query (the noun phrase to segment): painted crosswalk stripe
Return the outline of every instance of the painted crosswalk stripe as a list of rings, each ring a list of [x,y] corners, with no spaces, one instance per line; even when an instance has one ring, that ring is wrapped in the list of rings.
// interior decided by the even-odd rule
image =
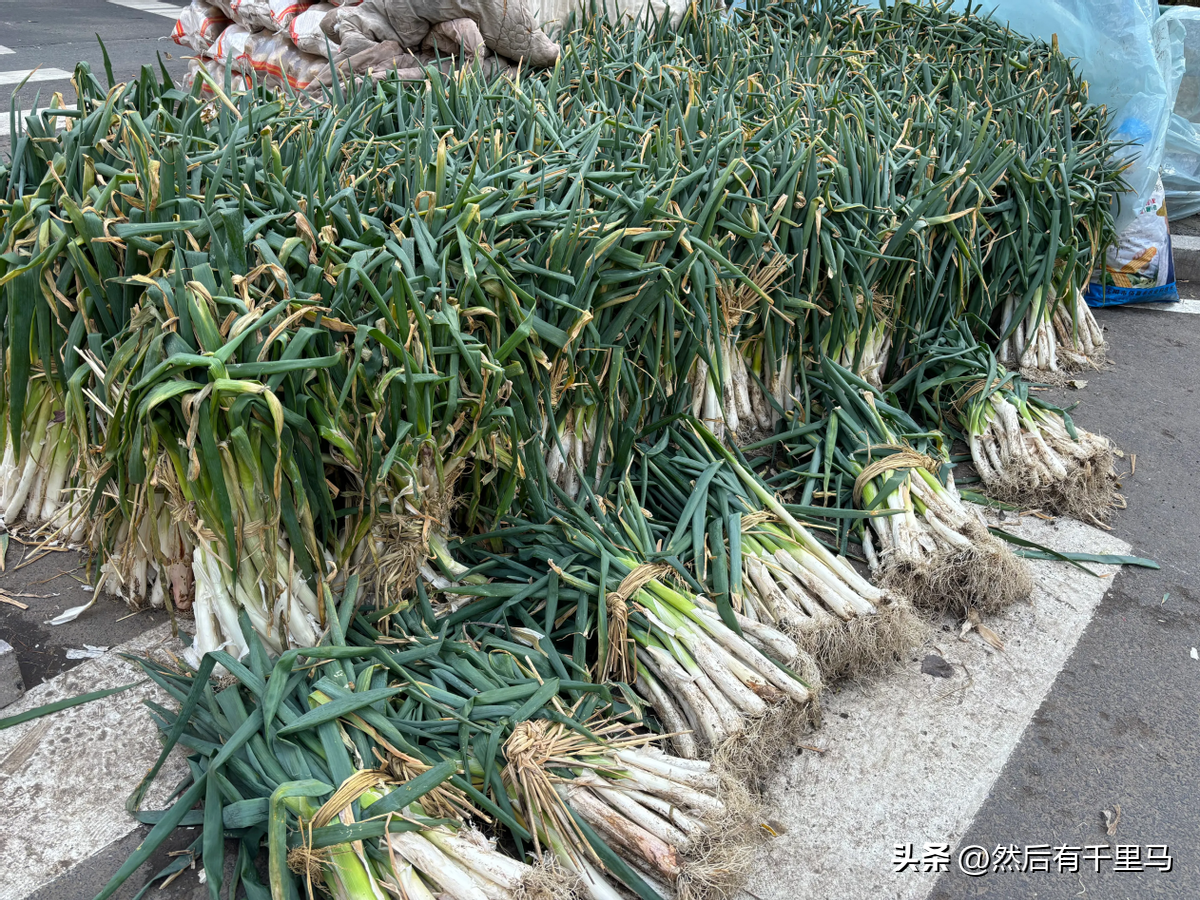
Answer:
[[[11,134],[11,121],[7,109],[0,112],[0,138],[9,137]],[[25,118],[30,114],[30,110],[17,110],[16,115],[17,122],[24,128]],[[63,125],[63,119],[59,118],[56,124],[61,128]]]
[[[8,137],[11,133],[11,120],[8,111],[0,111],[0,138]],[[17,122],[23,123],[25,118],[28,114],[28,110],[17,110],[16,115]]]
[[[6,47],[7,46],[0,45],[0,55],[13,54],[16,52],[10,48]]]
[[[1182,250],[1192,252],[1200,251],[1200,236],[1190,235],[1183,235],[1171,234],[1171,240],[1172,248],[1177,251]]]
[[[0,71],[0,86],[19,84],[28,77],[28,83],[43,82],[63,80],[70,80],[72,73],[56,68],[40,68],[32,72],[28,69]]]
[[[1200,300],[1181,298],[1178,302],[1170,303],[1151,303],[1129,304],[1119,308],[1194,314],[1200,314]]]
[[[108,0],[112,4],[131,9],[163,16],[169,18],[178,18],[183,11],[182,7],[162,3],[157,0]]]

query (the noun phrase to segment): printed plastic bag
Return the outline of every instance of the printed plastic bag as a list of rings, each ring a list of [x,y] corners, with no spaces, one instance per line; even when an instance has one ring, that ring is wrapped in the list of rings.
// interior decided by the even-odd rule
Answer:
[[[314,4],[293,18],[288,30],[291,41],[302,52],[318,55],[324,57],[327,52],[327,43],[336,56],[340,50],[336,42],[329,39],[322,27],[322,23],[327,15],[336,15],[336,8],[332,3],[323,2]]]
[[[1133,219],[1120,231],[1118,243],[1108,249],[1104,262],[1093,274],[1093,280],[1084,296],[1090,306],[1101,307],[1136,302],[1174,302],[1178,299],[1164,190],[1160,178],[1156,189],[1142,207],[1133,211]]]
[[[1121,155],[1131,163],[1123,176],[1131,189],[1117,198],[1117,227],[1121,244],[1111,252],[1105,266],[1097,268],[1085,297],[1090,305],[1177,299],[1162,194],[1160,172],[1179,80],[1168,29],[1159,26],[1156,0],[990,0],[984,6],[997,21],[1007,21],[1014,30],[1049,42],[1056,37],[1062,53],[1075,59],[1089,87],[1089,100],[1107,105],[1114,117],[1115,139],[1131,142]],[[1112,280],[1116,275],[1137,275],[1130,282],[1145,280],[1147,286],[1122,288]],[[1120,272],[1135,260],[1142,260],[1155,271]]]
[[[207,55],[220,34],[232,23],[221,9],[202,0],[193,0],[182,12],[175,26],[171,36],[175,43],[189,47],[198,53]]]
[[[271,14],[275,29],[282,32],[287,32],[291,23],[297,15],[309,8],[312,4],[312,0],[269,0]]]

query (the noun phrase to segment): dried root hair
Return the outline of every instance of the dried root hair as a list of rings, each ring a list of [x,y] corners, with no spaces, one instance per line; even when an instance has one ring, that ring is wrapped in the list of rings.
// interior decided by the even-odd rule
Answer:
[[[801,649],[815,660],[823,682],[829,684],[840,680],[883,675],[893,671],[903,660],[906,654],[925,639],[928,627],[905,599],[882,605],[874,615],[856,616],[847,621],[835,620],[819,628],[796,630],[791,633]]]
[[[1012,604],[1028,598],[1034,586],[1028,565],[978,523],[968,522],[967,536],[971,542],[970,548],[944,548],[918,559],[893,551],[882,557],[879,578],[886,588],[907,599],[917,608],[937,616],[950,613],[962,616],[973,607],[985,613],[995,613]]]
[[[815,730],[820,720],[819,705],[815,698],[803,704],[790,699],[772,708],[764,715],[751,719],[742,731],[729,737],[713,750],[711,759],[714,770],[721,779],[721,798],[729,809],[741,811],[744,819],[757,809],[755,798],[764,792],[767,780],[776,771],[781,760],[793,754],[800,739]]]
[[[330,859],[328,849],[314,849],[304,845],[292,848],[287,855],[287,866],[294,873],[305,878],[308,883],[316,882],[323,885],[322,874],[323,867]]]
[[[364,559],[365,570],[364,574],[378,605],[387,606],[413,589],[419,574],[419,565],[429,555],[423,520],[411,515],[388,512],[379,514],[368,539],[374,545]],[[384,548],[377,552],[376,547]]]
[[[1116,490],[1116,474],[1114,466],[1114,454],[1106,439],[1101,438],[1092,443],[1091,452],[1086,460],[1076,462],[1064,456],[1068,474],[1066,478],[1035,485],[1031,480],[1020,477],[1006,477],[999,473],[985,483],[986,493],[995,499],[1025,509],[1042,509],[1054,515],[1070,517],[1092,524],[1101,524],[1111,517],[1113,510],[1122,506],[1122,499]]]
[[[795,738],[809,730],[806,724],[816,707],[815,701],[803,705],[789,701],[756,720],[743,732],[725,741],[712,756],[712,771],[720,778],[717,794],[726,811],[719,818],[706,820],[707,831],[693,839],[682,856],[680,873],[674,883],[678,900],[728,900],[739,895],[757,861],[754,849],[772,834],[765,826],[764,807],[760,798],[767,776],[776,770],[779,755],[793,745]]]
[[[553,859],[549,853],[544,853],[541,860],[535,860],[530,867],[532,871],[526,874],[519,886],[512,892],[513,900],[587,900],[587,891],[580,877],[566,870]]]
[[[459,464],[443,471],[442,481],[438,482],[432,458],[434,452],[428,443],[421,448],[414,476],[417,488],[414,494],[406,493],[391,499],[392,511],[375,513],[361,565],[364,582],[369,585],[378,607],[387,607],[414,590],[421,564],[430,557],[429,536],[432,530],[448,535],[450,516],[458,500],[455,484],[465,469]]]

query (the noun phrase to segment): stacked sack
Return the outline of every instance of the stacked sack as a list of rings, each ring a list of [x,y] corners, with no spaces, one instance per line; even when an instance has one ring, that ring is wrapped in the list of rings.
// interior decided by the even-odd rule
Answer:
[[[233,89],[244,89],[252,78],[270,87],[304,91],[332,83],[333,73],[383,76],[394,71],[414,80],[424,79],[425,66],[436,65],[448,72],[465,60],[482,62],[490,73],[515,70],[518,63],[539,67],[552,65],[559,57],[559,45],[541,29],[559,26],[566,4],[548,4],[541,0],[389,0],[193,0],[183,11],[172,35],[176,42],[195,51],[186,83],[189,87],[203,68],[217,85],[223,84],[227,68],[233,74]]]
[[[316,3],[304,0],[193,0],[182,12],[172,36],[175,41],[196,51],[185,82],[189,87],[203,67],[217,84],[223,84],[227,67],[233,74],[233,89],[244,89],[249,85],[251,76],[269,87],[306,90],[328,66],[328,51],[336,55],[340,52],[336,44],[326,47],[327,39],[321,27],[323,18],[337,11],[338,5],[327,2]]]

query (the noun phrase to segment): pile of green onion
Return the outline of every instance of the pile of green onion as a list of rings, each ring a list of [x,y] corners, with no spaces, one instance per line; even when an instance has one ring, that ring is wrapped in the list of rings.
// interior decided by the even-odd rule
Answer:
[[[1,519],[21,539],[85,547],[97,594],[168,609],[186,633],[183,658],[143,664],[181,709],[151,708],[171,746],[189,747],[191,776],[168,812],[138,813],[156,825],[105,897],[177,826],[205,826],[192,849],[219,895],[226,835],[239,841],[235,879],[249,897],[494,898],[728,896],[744,878],[761,818],[752,789],[810,720],[822,682],[887,670],[922,638],[921,613],[993,611],[1029,593],[1029,571],[993,537],[966,487],[1011,504],[1101,521],[1114,501],[1111,447],[1030,391],[1032,382],[1099,362],[1104,338],[1078,293],[1114,233],[1111,200],[1122,187],[1107,117],[1064,56],[946,0],[856,6],[844,0],[762,1],[735,12],[694,5],[676,31],[595,20],[569,33],[553,69],[494,80],[474,65],[418,83],[374,78],[334,83],[319,102],[201,75],[189,93],[149,67],[127,85],[78,67],[76,101],[14,123],[12,153],[0,166]]]

